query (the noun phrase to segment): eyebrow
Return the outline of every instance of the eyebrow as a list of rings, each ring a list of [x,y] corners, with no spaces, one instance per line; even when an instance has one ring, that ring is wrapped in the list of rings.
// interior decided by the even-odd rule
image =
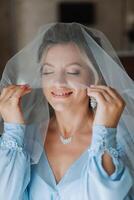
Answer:
[[[71,63],[70,63],[65,66],[66,67],[68,67],[72,65],[77,65],[81,67],[83,66],[79,63],[75,62]],[[43,63],[42,66],[42,67],[46,65],[53,67],[56,67],[51,64],[46,62],[47,63]]]

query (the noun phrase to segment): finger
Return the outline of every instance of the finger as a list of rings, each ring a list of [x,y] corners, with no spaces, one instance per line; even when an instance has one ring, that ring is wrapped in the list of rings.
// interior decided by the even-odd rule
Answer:
[[[91,88],[93,89],[89,88],[88,91],[100,92],[104,97],[106,101],[111,102],[112,102],[113,98],[110,94],[109,96],[109,93],[106,91],[102,89],[100,89],[96,88],[98,89],[94,88],[96,89]]]
[[[106,90],[113,98],[114,99],[122,99],[122,98],[117,92],[114,88],[103,85],[92,85],[91,88],[100,88]]]
[[[7,88],[4,94],[3,95],[2,100],[6,101],[7,100],[11,98],[12,97],[17,98],[17,99],[21,97],[19,96],[22,96],[27,93],[30,89],[29,90],[26,86],[22,85],[24,86],[16,86],[15,84],[15,86]]]
[[[2,99],[8,95],[12,90],[10,90],[16,87],[15,85],[10,85],[5,87],[4,87],[1,92],[0,99]]]
[[[103,103],[107,101],[105,97],[102,92],[93,90],[89,90],[88,93],[88,95],[95,98],[97,102],[102,102]]]
[[[14,98],[19,98],[30,92],[32,89],[29,87],[24,85],[22,86],[17,87],[15,91],[11,96]]]

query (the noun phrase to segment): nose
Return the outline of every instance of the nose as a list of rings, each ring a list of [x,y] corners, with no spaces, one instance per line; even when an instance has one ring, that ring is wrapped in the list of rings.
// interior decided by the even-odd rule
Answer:
[[[55,86],[65,86],[67,83],[67,81],[64,73],[57,73],[54,79],[54,82]]]

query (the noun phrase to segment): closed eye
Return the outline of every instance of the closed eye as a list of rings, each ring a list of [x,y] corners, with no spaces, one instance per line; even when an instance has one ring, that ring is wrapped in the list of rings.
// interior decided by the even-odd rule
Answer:
[[[81,73],[77,72],[67,72],[67,74],[75,75],[79,75]]]
[[[45,75],[52,74],[55,72],[45,72],[41,73],[41,75]]]

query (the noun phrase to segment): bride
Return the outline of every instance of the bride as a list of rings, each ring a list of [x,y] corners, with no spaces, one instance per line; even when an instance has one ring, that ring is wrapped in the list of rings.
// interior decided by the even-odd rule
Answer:
[[[127,99],[121,95],[122,87],[120,80],[116,76],[120,77],[122,72],[128,78],[115,55],[105,50],[104,37],[97,31],[76,23],[56,23],[45,26],[33,43],[26,47],[18,54],[10,60],[5,69],[1,82],[2,91],[0,97],[0,112],[4,122],[4,127],[2,136],[0,140],[0,152],[1,156],[0,175],[0,181],[1,185],[0,189],[1,199],[5,200],[53,200],[97,200],[129,200],[133,199],[132,193],[133,180],[131,170],[127,162],[124,161],[123,151],[126,153],[124,158],[127,158],[127,153],[122,145],[125,140],[119,140],[123,136],[120,127],[124,127],[121,124],[127,105]],[[116,67],[121,71],[120,75],[116,73]],[[114,75],[114,78],[110,72],[115,69]],[[22,84],[21,80],[28,84]],[[35,124],[39,129],[35,129]]]

